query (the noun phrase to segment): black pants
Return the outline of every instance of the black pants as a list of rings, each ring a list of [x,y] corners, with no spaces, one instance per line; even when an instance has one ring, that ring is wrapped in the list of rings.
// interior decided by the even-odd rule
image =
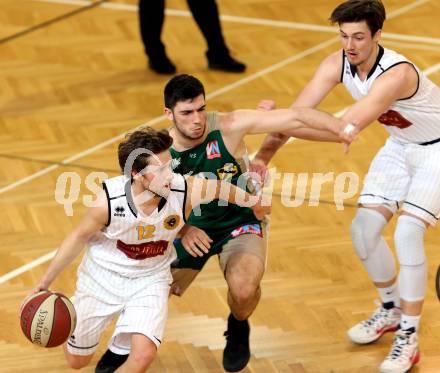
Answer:
[[[190,10],[207,43],[208,48],[207,55],[208,58],[221,58],[230,54],[226,45],[222,34],[217,5],[215,0],[187,0]],[[161,40],[161,34],[164,18],[165,0],[139,0],[139,15],[140,31],[146,54],[152,59],[161,59],[165,54],[165,47]]]

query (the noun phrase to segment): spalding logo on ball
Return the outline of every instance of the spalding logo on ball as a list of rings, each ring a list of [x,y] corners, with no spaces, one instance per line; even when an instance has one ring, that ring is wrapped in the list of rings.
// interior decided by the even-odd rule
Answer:
[[[44,347],[55,347],[62,344],[72,335],[76,325],[76,313],[73,305],[69,299],[62,294],[48,291],[42,291],[28,298],[22,308],[20,318],[22,331],[27,338],[34,344]]]

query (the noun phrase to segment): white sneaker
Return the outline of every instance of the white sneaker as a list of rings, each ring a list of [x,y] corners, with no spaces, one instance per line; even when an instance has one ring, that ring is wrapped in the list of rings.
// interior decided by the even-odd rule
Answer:
[[[388,310],[382,307],[377,308],[369,319],[360,322],[347,331],[348,337],[354,342],[360,344],[367,344],[377,340],[385,333],[391,331],[396,331],[399,325],[401,316],[401,310],[396,307]]]
[[[416,332],[412,331],[397,330],[390,353],[383,362],[380,367],[380,373],[403,373],[409,371],[420,359],[420,353],[418,347],[418,340]]]

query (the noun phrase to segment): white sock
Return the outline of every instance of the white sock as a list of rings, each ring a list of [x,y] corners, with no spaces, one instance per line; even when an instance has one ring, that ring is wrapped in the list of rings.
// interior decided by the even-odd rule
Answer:
[[[395,283],[388,287],[384,288],[377,288],[378,291],[381,299],[382,303],[387,303],[392,301],[394,303],[395,307],[400,307],[400,298],[397,281]]]
[[[402,330],[408,329],[412,327],[417,331],[419,326],[420,318],[421,320],[421,315],[415,316],[406,315],[402,313],[401,318],[400,325]]]

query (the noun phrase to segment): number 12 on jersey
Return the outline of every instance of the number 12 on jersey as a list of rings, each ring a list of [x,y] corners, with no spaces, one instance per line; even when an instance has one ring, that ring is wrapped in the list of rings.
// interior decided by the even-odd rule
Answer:
[[[156,229],[154,225],[149,225],[145,226],[137,226],[138,239],[139,241],[151,238],[153,235]]]

